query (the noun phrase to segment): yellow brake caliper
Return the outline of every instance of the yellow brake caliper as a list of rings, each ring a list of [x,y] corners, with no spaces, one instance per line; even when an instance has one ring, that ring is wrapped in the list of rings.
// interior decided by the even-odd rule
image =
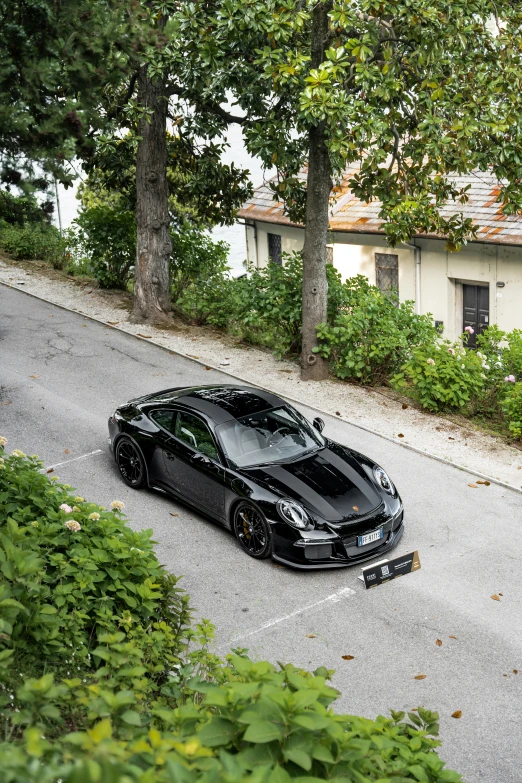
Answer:
[[[243,512],[243,526],[244,534],[247,539],[251,539],[251,535],[249,529],[249,524],[245,514]]]

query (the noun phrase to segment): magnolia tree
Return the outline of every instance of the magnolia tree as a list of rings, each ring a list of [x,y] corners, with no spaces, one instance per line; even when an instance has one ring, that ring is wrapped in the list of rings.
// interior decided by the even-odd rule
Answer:
[[[325,379],[328,367],[317,354],[316,327],[326,320],[327,287],[325,261],[329,208],[336,183],[349,163],[360,164],[349,185],[363,202],[379,198],[389,244],[408,240],[418,232],[446,236],[450,249],[458,249],[473,233],[472,221],[459,215],[445,216],[441,208],[449,200],[465,203],[467,193],[455,186],[454,175],[489,166],[508,180],[501,196],[515,208],[520,204],[519,109],[521,89],[519,5],[501,0],[326,0],[218,0],[184,5],[173,15],[172,28],[179,46],[171,54],[169,83],[191,108],[186,121],[192,132],[201,136],[222,133],[230,121],[241,123],[247,150],[278,170],[273,198],[284,201],[290,220],[304,223],[303,273],[302,374],[304,379]],[[225,111],[201,112],[201,108],[226,104],[234,103],[234,117]],[[296,175],[308,163],[307,183]]]

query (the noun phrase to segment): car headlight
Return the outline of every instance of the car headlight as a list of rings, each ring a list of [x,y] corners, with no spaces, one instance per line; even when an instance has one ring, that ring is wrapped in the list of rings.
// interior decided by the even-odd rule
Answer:
[[[376,467],[373,472],[376,481],[379,486],[386,492],[392,496],[395,492],[395,488],[393,483],[385,471],[380,467]]]
[[[283,520],[295,528],[303,530],[313,528],[313,523],[306,511],[300,504],[291,500],[279,500],[277,503],[277,509],[279,514]]]

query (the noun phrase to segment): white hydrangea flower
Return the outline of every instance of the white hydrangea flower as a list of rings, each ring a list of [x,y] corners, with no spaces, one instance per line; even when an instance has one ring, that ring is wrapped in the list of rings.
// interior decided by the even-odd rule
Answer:
[[[14,449],[11,453],[11,455],[18,458],[22,458],[26,456],[23,452],[17,449]]]
[[[6,444],[7,446],[8,440],[6,437],[2,436],[0,436],[0,447],[5,447]]]
[[[77,532],[81,530],[81,526],[77,521],[73,520],[67,520],[69,521],[65,522],[65,527],[69,529],[69,530],[73,532]]]
[[[120,511],[124,509],[125,508],[125,504],[121,501],[116,500],[111,502],[110,507],[111,505],[111,509]]]
[[[100,514],[96,512],[94,512],[90,514],[88,518],[93,521],[98,521],[100,518]]]

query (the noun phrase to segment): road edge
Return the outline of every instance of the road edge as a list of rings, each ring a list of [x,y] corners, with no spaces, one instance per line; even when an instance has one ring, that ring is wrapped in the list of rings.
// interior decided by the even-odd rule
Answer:
[[[518,488],[489,475],[474,471],[469,468],[407,443],[401,441],[361,424],[355,422],[344,416],[334,416],[330,413],[318,407],[311,406],[301,400],[286,394],[277,393],[279,396],[295,404],[312,407],[333,421],[341,421],[370,434],[383,439],[393,444],[457,469],[471,476],[486,480],[494,484],[522,495],[522,488]],[[250,381],[221,367],[218,367],[162,345],[151,338],[143,338],[115,325],[110,324],[96,317],[85,314],[78,310],[74,310],[16,286],[0,281],[0,285],[12,289],[81,317],[103,325],[107,328],[113,329],[147,344],[152,344],[161,349],[204,367],[209,367],[214,370],[251,386],[255,386],[273,394],[273,390],[260,384],[254,384]]]

